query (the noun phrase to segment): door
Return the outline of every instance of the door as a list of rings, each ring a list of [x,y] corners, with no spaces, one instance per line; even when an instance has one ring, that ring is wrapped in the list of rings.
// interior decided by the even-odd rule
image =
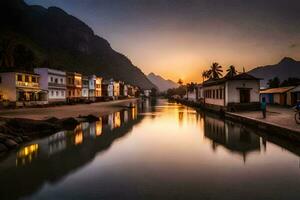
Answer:
[[[250,103],[250,89],[240,89],[240,103]]]

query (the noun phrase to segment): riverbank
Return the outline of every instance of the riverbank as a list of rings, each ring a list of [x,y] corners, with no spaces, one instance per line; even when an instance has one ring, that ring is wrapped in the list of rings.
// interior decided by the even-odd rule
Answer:
[[[52,107],[38,108],[28,108],[12,109],[0,110],[0,117],[7,118],[20,118],[38,120],[44,120],[53,117],[60,119],[71,117],[76,117],[79,115],[93,115],[98,116],[105,115],[118,110],[123,107],[127,106],[131,103],[135,102],[139,99],[135,98],[131,98],[133,99],[118,100],[106,102],[100,102],[89,104],[84,104],[68,105]]]
[[[254,127],[267,132],[271,134],[286,138],[295,141],[300,142],[300,125],[296,124],[294,117],[294,113],[292,109],[275,106],[268,106],[267,118],[263,120],[261,111],[256,111],[230,112],[226,112],[222,113],[218,112],[219,115],[221,115],[227,119]],[[216,111],[208,109],[195,102],[185,100],[181,101],[182,100],[177,100],[177,102],[197,109],[203,109],[212,112],[216,113]]]
[[[72,130],[81,122],[87,121],[90,122],[98,120],[100,116],[101,116],[127,108],[129,104],[134,103],[139,99],[127,99],[125,100],[121,100],[109,102],[105,102],[90,104],[71,105],[65,106],[42,108],[29,108],[5,110],[0,111],[0,154],[16,148],[22,143],[30,141],[35,138],[52,134],[62,130]]]

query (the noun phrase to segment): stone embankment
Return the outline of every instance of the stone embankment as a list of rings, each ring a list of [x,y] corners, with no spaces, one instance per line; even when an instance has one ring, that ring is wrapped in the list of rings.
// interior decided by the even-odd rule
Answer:
[[[62,130],[74,130],[80,122],[91,122],[99,120],[99,118],[93,115],[88,115],[86,116],[79,116],[76,118],[71,117],[62,119],[55,118],[51,118],[44,120],[38,120],[18,118],[2,118],[0,126],[0,154],[10,150],[18,147],[21,143],[27,142],[36,138],[42,136],[50,135]]]
[[[247,112],[243,111],[245,112],[235,112],[237,113],[229,112],[218,112],[220,115],[228,120],[254,127],[258,129],[262,130],[271,135],[273,135],[285,138],[295,142],[300,142],[300,129],[299,127],[295,122],[293,126],[290,124],[295,121],[292,119],[289,120],[289,123],[283,123],[286,121],[284,115],[281,116],[283,116],[282,120],[277,120],[281,118],[280,112],[276,117],[277,121],[272,120],[272,116],[267,116],[268,120],[259,118],[260,117],[251,117],[253,112],[255,115],[260,115],[262,114],[258,111],[254,112],[250,110],[247,116]],[[175,101],[184,105],[192,107],[196,109],[204,110],[209,111],[216,112],[218,111],[208,109],[208,108],[201,104],[196,102],[185,100],[180,99]],[[268,115],[272,115],[270,114],[268,113]]]

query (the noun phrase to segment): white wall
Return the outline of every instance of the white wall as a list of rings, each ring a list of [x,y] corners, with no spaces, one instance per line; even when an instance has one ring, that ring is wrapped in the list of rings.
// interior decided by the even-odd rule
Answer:
[[[211,98],[205,97],[205,103],[210,104],[221,106],[224,106],[224,84],[219,84],[221,85],[216,85],[205,87],[204,91],[210,90],[213,91],[211,90],[216,90],[223,89],[223,97],[220,99],[219,97],[217,100],[216,96],[214,99],[212,95],[211,94]],[[205,96],[205,93],[204,94]]]
[[[240,103],[240,90],[237,88],[251,88],[250,93],[250,102],[260,102],[260,87],[259,80],[232,80],[226,82],[227,86],[226,95],[226,106],[228,102],[229,103]]]
[[[108,86],[107,91],[108,89],[108,95],[109,97],[113,97],[114,95],[114,87],[113,83],[110,83]]]
[[[48,91],[48,100],[50,101],[61,100],[65,100],[66,96],[66,90],[50,89]]]
[[[93,75],[89,77],[89,89],[91,90],[95,90],[96,86],[95,87],[96,81],[96,77],[97,76]]]
[[[40,88],[48,91],[48,100],[51,101],[62,101],[66,100],[66,72],[58,70],[46,68],[36,68],[35,67],[34,72],[40,75],[40,79],[39,84],[40,82]],[[51,86],[51,84],[57,84],[57,86]]]
[[[197,100],[196,97],[196,89],[192,92],[188,92],[188,94],[186,94],[186,98],[190,99],[188,100],[196,101]]]
[[[82,88],[82,97],[88,97],[89,95],[89,89],[87,88]]]

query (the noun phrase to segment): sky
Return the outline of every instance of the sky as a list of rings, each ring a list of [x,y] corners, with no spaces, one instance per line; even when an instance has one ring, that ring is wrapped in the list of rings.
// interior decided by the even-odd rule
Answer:
[[[235,65],[238,71],[242,71],[243,67],[247,70],[259,66],[278,63],[285,55],[300,61],[300,0],[217,0],[24,0],[29,4],[47,6],[57,6],[83,21],[93,29],[96,34],[108,40],[113,48],[125,55],[146,74],[153,72],[175,81],[181,78],[186,82],[202,82],[201,72],[209,68],[212,62],[218,62],[225,70],[230,65]]]

